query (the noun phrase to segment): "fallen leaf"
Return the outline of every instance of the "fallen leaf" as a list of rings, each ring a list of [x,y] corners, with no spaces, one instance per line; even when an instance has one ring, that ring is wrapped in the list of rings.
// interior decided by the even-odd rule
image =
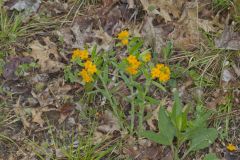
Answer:
[[[24,129],[26,129],[30,127],[30,124],[27,120],[27,116],[25,111],[24,111],[22,106],[20,106],[20,97],[19,97],[14,109],[15,114],[20,117],[22,123],[24,127]]]
[[[240,50],[240,32],[234,32],[233,30],[233,26],[225,26],[225,28],[222,34],[219,38],[215,39],[215,44],[217,48],[223,49],[236,50]]]
[[[60,123],[58,124],[60,124],[65,121],[66,118],[74,111],[75,107],[74,105],[70,104],[64,104],[60,109],[60,118],[58,122]]]
[[[17,69],[19,65],[24,64],[31,63],[32,59],[32,58],[27,56],[25,57],[14,57],[10,58],[6,64],[4,66],[3,77],[8,80],[16,80],[20,77],[16,75],[15,72]]]
[[[151,13],[159,15],[164,18],[164,19],[166,23],[173,20],[171,16],[172,15],[175,19],[180,17],[181,13],[181,8],[182,10],[183,4],[187,1],[185,0],[168,1],[162,0],[140,0],[143,6],[144,10],[145,10]]]
[[[45,46],[39,43],[40,42],[36,40],[32,42],[28,47],[32,49],[31,54],[27,54],[30,56],[34,58],[38,63],[42,72],[53,73],[58,71],[64,67],[64,64],[60,62],[60,56],[59,56],[56,44],[50,41],[48,37],[44,38]]]
[[[131,9],[136,7],[135,6],[134,0],[127,0],[129,7],[127,7]]]
[[[102,117],[102,121],[101,121],[99,126],[97,127],[97,131],[98,131],[102,132],[106,134],[107,133],[113,133],[113,131],[118,130],[120,130],[120,128],[118,120],[113,114],[111,111],[106,110],[102,116],[101,119]]]
[[[32,118],[32,122],[38,123],[40,126],[40,127],[44,127],[43,126],[45,122],[42,118],[42,114],[45,112],[54,111],[58,110],[54,108],[42,107],[40,108],[32,108],[31,110]]]
[[[4,5],[6,7],[11,10],[15,10],[14,9],[18,11],[27,10],[29,12],[36,12],[38,9],[41,3],[41,0],[9,0],[5,2]]]
[[[153,26],[153,17],[146,17],[142,30],[141,29],[142,35],[145,41],[144,45],[148,46],[149,45],[158,53],[160,53],[163,45],[164,45],[164,42],[162,38],[163,33],[164,33],[161,27],[157,26]]]
[[[41,127],[43,127],[44,121],[41,116],[42,116],[42,111],[39,110],[41,109],[32,109],[31,114],[32,112],[32,122],[38,123],[40,126]]]
[[[222,80],[227,83],[231,80],[235,79],[234,78],[232,74],[228,69],[224,69],[222,75]]]

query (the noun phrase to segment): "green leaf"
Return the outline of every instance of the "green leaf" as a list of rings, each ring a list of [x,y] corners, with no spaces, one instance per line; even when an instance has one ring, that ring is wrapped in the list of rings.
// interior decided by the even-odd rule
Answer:
[[[206,155],[203,160],[219,160],[215,154],[214,153],[210,153]]]
[[[95,58],[97,54],[97,45],[94,45],[94,46],[91,53],[93,59],[95,59]]]
[[[165,92],[166,92],[166,91],[165,87],[161,84],[155,81],[152,81],[152,84],[159,88],[161,90]]]
[[[159,105],[160,101],[161,100],[158,100],[149,96],[145,96],[145,98],[150,104],[155,105]]]
[[[160,132],[166,139],[166,141],[167,141],[171,144],[173,139],[175,135],[175,129],[170,119],[166,113],[164,108],[162,107],[161,106],[159,111],[158,118],[158,125]]]
[[[182,131],[182,125],[183,127],[182,123],[184,114],[182,112],[182,104],[180,100],[179,95],[177,91],[175,91],[174,94],[174,102],[172,112],[170,114],[171,119],[175,126],[179,131]]]
[[[150,131],[143,131],[139,133],[141,134],[140,135],[149,139],[150,140],[160,144],[167,145],[171,145],[172,143],[172,141],[169,141],[164,135]]]
[[[211,114],[211,112],[207,111],[209,112],[207,112],[204,114],[200,116],[196,119],[193,121],[189,121],[188,123],[189,127],[186,132],[186,135],[184,136],[189,137],[193,137],[195,133],[196,134],[198,132],[200,132],[198,131],[203,129],[201,128],[205,128],[207,127],[206,123]]]
[[[142,47],[143,43],[143,40],[138,40],[140,39],[136,40],[134,38],[134,40],[130,42],[130,46],[132,47],[129,47],[129,53],[133,55],[136,55],[141,47]]]
[[[192,135],[190,143],[190,149],[188,150],[192,151],[195,151],[206,148],[207,147],[213,143],[217,137],[217,130],[213,128],[201,128],[203,129],[199,129],[198,133],[197,131],[194,135]]]

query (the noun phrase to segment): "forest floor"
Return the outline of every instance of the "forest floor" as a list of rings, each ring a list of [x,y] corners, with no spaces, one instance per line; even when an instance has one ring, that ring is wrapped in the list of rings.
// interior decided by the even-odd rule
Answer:
[[[66,160],[126,159],[147,160],[218,160],[240,160],[240,0],[99,0],[0,0],[0,133],[0,160]]]

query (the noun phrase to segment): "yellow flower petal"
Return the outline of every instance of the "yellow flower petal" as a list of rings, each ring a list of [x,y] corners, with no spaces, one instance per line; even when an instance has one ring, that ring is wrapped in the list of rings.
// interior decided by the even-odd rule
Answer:
[[[157,68],[152,68],[151,73],[151,75],[153,79],[158,78],[160,74],[160,70]]]
[[[130,64],[134,64],[139,61],[137,60],[136,56],[132,55],[129,55],[127,58],[128,63]]]
[[[89,60],[87,60],[84,64],[85,69],[89,74],[93,74],[97,72],[97,69],[95,64],[94,64]]]
[[[85,81],[87,83],[93,81],[92,76],[91,78],[91,74],[90,76],[87,71],[84,69],[78,74],[82,77],[84,83]]]
[[[237,147],[232,144],[228,144],[227,146],[227,150],[231,152],[238,150],[237,149]]]
[[[79,58],[83,60],[84,60],[88,58],[88,54],[89,54],[87,50],[82,50],[76,49],[75,51],[74,49],[72,56],[72,60],[76,60],[74,59]]]
[[[118,34],[118,39],[120,40],[127,39],[129,36],[129,32],[126,30],[122,31]]]
[[[130,75],[134,75],[137,74],[138,70],[137,72],[137,69],[132,66],[130,66],[126,68],[126,70]]]
[[[129,43],[128,39],[125,39],[121,40],[121,43],[124,45],[128,45],[128,41]]]
[[[164,65],[165,64],[157,64],[156,67],[152,68],[151,73],[151,75],[153,79],[158,78],[159,80],[159,81],[163,82],[167,82],[170,78],[170,71],[169,67]]]

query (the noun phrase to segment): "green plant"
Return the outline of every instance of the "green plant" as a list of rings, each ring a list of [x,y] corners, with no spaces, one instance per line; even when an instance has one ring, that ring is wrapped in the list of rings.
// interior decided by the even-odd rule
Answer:
[[[203,160],[219,160],[215,154],[211,153],[210,153],[206,155]]]
[[[17,38],[21,36],[25,33],[25,29],[23,28],[22,27],[22,16],[19,14],[14,13],[9,17],[6,10],[2,7],[0,9],[0,45],[1,43],[0,47],[5,47],[15,42]]]
[[[62,158],[66,158],[69,160],[99,160],[105,157],[105,158],[109,156],[112,151],[118,144],[114,144],[107,142],[106,143],[106,139],[100,140],[102,141],[96,142],[94,135],[95,130],[96,132],[95,122],[94,122],[89,126],[88,131],[84,136],[80,135],[76,136],[73,131],[67,131],[63,129],[56,133],[52,130],[52,126],[49,124],[48,139],[41,142],[34,141],[30,140],[26,141],[26,144],[31,147],[31,148],[34,152],[35,156],[40,159],[43,160],[47,158],[54,160],[60,159],[53,153],[54,152],[56,153],[60,154]],[[57,138],[61,135],[62,138]],[[48,152],[50,151],[51,149],[53,152]]]
[[[157,143],[171,146],[172,151],[174,154],[174,159],[179,159],[179,155],[178,154],[182,145],[187,142],[188,144],[188,149],[180,159],[184,160],[190,152],[197,151],[207,147],[214,142],[217,137],[217,133],[216,129],[212,128],[208,128],[206,122],[212,112],[207,112],[199,116],[196,116],[195,119],[188,120],[188,107],[183,108],[176,90],[174,93],[174,104],[171,112],[166,111],[162,105],[159,110],[158,119],[158,126],[160,132],[156,133],[152,131],[143,131],[139,134]],[[176,136],[176,142],[173,141]]]
[[[218,10],[217,11],[221,10],[225,10],[229,8],[233,3],[233,1],[231,0],[213,0],[213,6],[214,10]]]
[[[19,65],[16,70],[15,73],[17,76],[20,76],[25,75],[23,74],[31,70],[32,69],[36,69],[38,66],[38,64],[34,62],[30,62],[32,63],[24,63]]]
[[[0,58],[0,76],[3,74],[5,62],[4,60]]]
[[[72,56],[72,62],[65,70],[65,78],[72,82],[77,82],[83,84],[86,92],[90,96],[99,93],[108,100],[109,104],[118,120],[122,129],[126,129],[133,135],[137,130],[141,130],[144,119],[144,110],[146,105],[159,103],[157,102],[159,101],[151,97],[149,91],[150,87],[154,87],[162,91],[166,91],[164,85],[154,80],[157,78],[161,82],[166,83],[170,78],[170,70],[168,66],[161,64],[154,65],[151,61],[151,55],[150,49],[144,49],[143,46],[144,41],[138,37],[129,38],[129,34],[126,30],[119,33],[118,38],[120,42],[115,45],[120,48],[126,47],[129,56],[123,58],[119,61],[116,57],[116,52],[113,50],[100,52],[101,56],[97,56],[96,49],[97,49],[95,45],[90,55],[86,50],[75,50]],[[120,95],[124,102],[130,105],[130,111],[126,114],[122,108],[119,98],[117,98],[121,92],[115,93],[119,91],[118,84],[124,85],[129,92],[130,92],[128,96],[124,96]],[[91,59],[92,63],[89,68],[93,69],[97,68],[96,76],[89,73],[86,75],[81,72],[84,70],[88,71],[87,59]],[[138,78],[141,76],[145,77],[143,81],[139,83]],[[138,129],[136,129],[135,121],[138,116]],[[79,74],[82,77],[82,83],[79,79]],[[130,122],[126,121],[127,117],[130,117]],[[170,49],[166,53],[170,54]],[[111,71],[115,71],[112,75]],[[83,68],[82,71],[78,68]],[[113,87],[109,87],[110,84]]]

